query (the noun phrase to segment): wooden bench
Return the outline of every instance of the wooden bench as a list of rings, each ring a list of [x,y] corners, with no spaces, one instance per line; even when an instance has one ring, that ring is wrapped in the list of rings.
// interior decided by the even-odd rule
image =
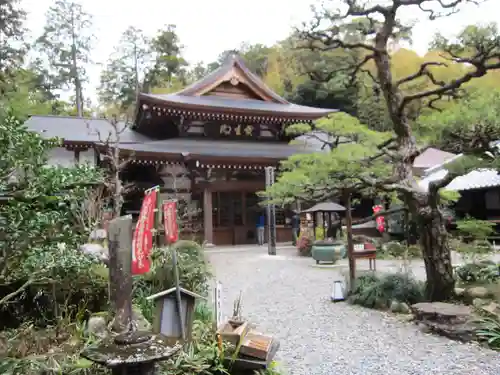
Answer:
[[[358,244],[354,245],[354,258],[357,259],[369,259],[369,267],[371,271],[372,269],[376,272],[376,248],[373,244],[369,243],[365,243],[363,244]]]

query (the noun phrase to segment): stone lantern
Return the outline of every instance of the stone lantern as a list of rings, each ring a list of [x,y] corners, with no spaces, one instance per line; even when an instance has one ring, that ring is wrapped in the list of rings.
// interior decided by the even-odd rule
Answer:
[[[168,341],[163,335],[156,335],[146,332],[133,331],[125,333],[105,340],[97,346],[87,348],[81,354],[81,356],[91,361],[111,369],[113,375],[154,375],[156,362],[167,360],[176,354],[181,350],[182,346],[178,345],[173,346],[169,345]]]

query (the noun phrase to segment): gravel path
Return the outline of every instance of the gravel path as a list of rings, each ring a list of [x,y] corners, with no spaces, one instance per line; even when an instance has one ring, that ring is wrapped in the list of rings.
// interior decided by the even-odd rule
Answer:
[[[500,367],[500,357],[498,353],[481,348],[422,333],[412,324],[401,321],[390,315],[341,303],[332,304],[329,299],[332,281],[340,273],[335,269],[311,267],[312,260],[295,256],[295,250],[278,250],[278,255],[274,257],[267,256],[265,248],[256,248],[249,251],[217,253],[211,251],[208,256],[216,276],[223,284],[224,308],[228,316],[232,311],[233,302],[242,290],[243,314],[256,324],[258,329],[278,337],[281,344],[277,359],[290,375],[346,375],[368,374],[372,375],[411,374],[468,375],[497,374]]]

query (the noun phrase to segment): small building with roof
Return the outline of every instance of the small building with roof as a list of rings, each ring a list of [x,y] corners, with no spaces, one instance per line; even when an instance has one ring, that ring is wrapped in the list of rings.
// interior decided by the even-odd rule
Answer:
[[[141,93],[138,97],[134,119],[131,126],[121,122],[120,152],[123,157],[132,157],[123,174],[123,179],[134,182],[137,190],[128,197],[124,209],[129,213],[138,213],[144,190],[160,184],[161,200],[173,195],[181,196],[194,214],[189,219],[201,239],[217,245],[254,243],[259,198],[255,193],[265,188],[264,167],[276,165],[293,154],[318,151],[318,146],[305,141],[298,144],[290,144],[291,138],[285,131],[287,126],[297,123],[309,123],[336,111],[293,104],[275,93],[258,77],[249,70],[239,56],[231,55],[222,66],[199,81],[176,93],[170,94]],[[52,151],[50,163],[67,165],[76,162],[88,161],[98,164],[102,161],[102,142],[114,130],[108,120],[58,116],[32,116],[26,123],[27,128],[46,137],[58,137],[63,139],[63,147]],[[293,234],[283,211],[277,209],[277,242],[291,241]]]
[[[453,209],[458,217],[462,217],[469,215],[475,218],[489,221],[500,225],[500,176],[497,170],[489,169],[477,169],[466,174],[455,178],[444,188],[448,190],[460,192],[460,198],[454,205]],[[462,153],[444,162],[426,170],[422,178],[419,182],[419,186],[423,191],[427,191],[429,184],[433,181],[437,181],[443,178],[447,175],[446,165],[462,156]]]

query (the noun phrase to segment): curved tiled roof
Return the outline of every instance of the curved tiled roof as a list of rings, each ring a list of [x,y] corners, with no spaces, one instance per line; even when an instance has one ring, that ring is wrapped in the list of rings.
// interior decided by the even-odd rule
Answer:
[[[500,186],[500,176],[496,170],[488,169],[477,169],[479,170],[474,170],[465,175],[457,177],[449,184],[444,189],[455,191],[461,191],[490,188]],[[430,174],[419,181],[419,186],[426,191],[430,182],[437,181],[445,177],[448,172],[446,169],[441,169]]]
[[[284,104],[252,99],[236,99],[212,96],[185,96],[177,94],[147,94],[141,93],[140,98],[145,99],[149,99],[157,103],[181,108],[189,110],[206,109],[225,111],[233,113],[253,113],[257,115],[268,115],[266,116],[280,115],[289,117],[298,116],[305,116],[313,118],[320,118],[336,111],[337,110],[309,107],[290,103]]]
[[[189,153],[194,155],[233,158],[261,158],[283,160],[296,153],[306,153],[318,151],[317,145],[311,143],[306,139],[301,138],[294,144],[268,142],[219,140],[184,138],[174,138],[163,140],[158,140],[141,134],[127,127],[124,123],[119,123],[120,128],[124,130],[120,135],[120,146],[122,150],[140,153],[144,152],[150,154],[176,154]],[[97,143],[105,139],[111,130],[111,125],[106,119],[95,119],[59,116],[37,116],[32,117],[25,122],[25,126],[30,130],[38,133],[45,138],[61,138],[68,142]],[[96,133],[102,134],[100,139]]]

